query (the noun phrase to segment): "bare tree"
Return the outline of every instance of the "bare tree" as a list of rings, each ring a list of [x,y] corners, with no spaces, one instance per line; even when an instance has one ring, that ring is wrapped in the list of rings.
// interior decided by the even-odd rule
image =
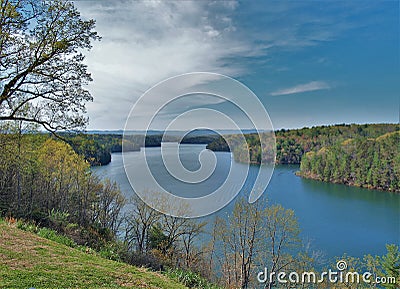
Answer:
[[[124,238],[126,243],[131,250],[134,246],[137,253],[143,254],[147,252],[147,243],[149,232],[153,225],[158,221],[160,217],[160,213],[150,207],[138,197],[136,195],[130,199],[131,210],[125,215],[125,236]]]
[[[285,209],[280,205],[274,205],[269,207],[265,211],[265,220],[263,221],[262,240],[264,240],[263,248],[261,256],[264,263],[263,265],[268,268],[268,272],[279,272],[287,268],[296,262],[296,257],[293,252],[302,247],[299,237],[299,226],[293,210]],[[276,283],[270,282],[267,277],[266,288],[271,288]]]
[[[202,254],[201,252],[196,251],[195,244],[196,239],[204,232],[204,228],[206,224],[206,222],[199,223],[195,221],[191,220],[185,224],[184,233],[181,237],[182,243],[183,243],[185,267],[190,268],[196,264]]]
[[[190,219],[173,217],[159,212],[151,208],[139,197],[135,196],[131,200],[128,212],[125,217],[125,236],[124,241],[130,249],[142,255],[152,255],[159,259],[161,263],[172,264],[182,267],[194,269],[197,262],[200,262],[202,254],[196,245],[196,241],[203,232],[206,223]],[[183,216],[187,209],[183,204],[170,204],[159,194],[153,192],[145,201],[153,203],[158,202],[158,207],[162,207],[165,209],[172,209],[180,212]]]
[[[216,223],[214,242],[215,265],[221,268],[222,272],[222,283],[231,288],[248,288],[255,280],[257,266],[267,267],[269,272],[285,269],[294,262],[293,249],[300,248],[301,244],[298,237],[299,230],[293,211],[285,209],[278,205],[268,206],[265,200],[261,199],[253,204],[249,204],[246,200],[242,199],[237,202],[231,215],[219,219]],[[266,282],[265,286],[271,288],[275,284]]]
[[[254,264],[254,257],[260,241],[259,236],[260,226],[263,219],[263,212],[259,201],[251,207],[246,200],[242,199],[236,203],[232,214],[219,221],[216,233],[222,248],[222,267],[225,281],[229,287],[247,288],[250,282],[250,277]]]
[[[126,201],[124,197],[118,187],[116,183],[106,179],[98,192],[97,199],[95,203],[95,222],[97,222],[104,228],[110,229],[113,233],[117,233],[122,220],[120,217],[120,212]]]

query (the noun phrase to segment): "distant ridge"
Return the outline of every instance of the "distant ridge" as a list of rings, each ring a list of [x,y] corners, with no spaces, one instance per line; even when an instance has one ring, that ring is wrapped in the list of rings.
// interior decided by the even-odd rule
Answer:
[[[143,135],[147,132],[147,135],[163,135],[165,131],[159,130],[150,130],[146,132],[145,130],[127,130],[125,133],[131,135]],[[88,130],[85,134],[102,134],[117,135],[124,135],[124,130]],[[216,132],[208,129],[197,129],[190,132],[189,135],[193,137],[196,136],[215,135],[219,135]],[[243,130],[220,130],[219,132],[224,135],[233,134],[237,134],[241,133],[248,134],[255,133],[258,131],[254,129],[245,129]],[[187,132],[185,131],[176,130],[168,131],[167,135],[172,136],[181,136]]]

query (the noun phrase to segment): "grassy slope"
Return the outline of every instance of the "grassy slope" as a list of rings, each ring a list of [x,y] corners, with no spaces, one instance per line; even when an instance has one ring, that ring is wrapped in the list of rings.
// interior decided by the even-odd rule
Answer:
[[[37,289],[44,288],[187,288],[182,285],[160,274],[143,269],[112,261],[65,246],[18,229],[0,221],[0,288],[28,288],[33,287]]]

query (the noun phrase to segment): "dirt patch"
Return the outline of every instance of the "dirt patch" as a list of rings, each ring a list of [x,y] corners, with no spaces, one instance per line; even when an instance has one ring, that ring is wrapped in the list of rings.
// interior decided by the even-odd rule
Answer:
[[[117,280],[116,282],[119,286],[131,288],[150,288],[147,284],[142,281],[133,281],[127,282],[127,280]]]
[[[10,270],[15,270],[28,269],[32,268],[35,264],[34,264],[28,260],[14,259],[4,259],[6,260],[2,260],[2,263],[7,266]]]

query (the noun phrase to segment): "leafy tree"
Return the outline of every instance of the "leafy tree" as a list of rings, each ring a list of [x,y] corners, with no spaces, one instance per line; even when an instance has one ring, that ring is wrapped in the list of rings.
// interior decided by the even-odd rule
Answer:
[[[92,100],[92,96],[84,86],[91,81],[91,77],[87,70],[82,51],[91,49],[91,41],[100,39],[94,30],[95,20],[83,20],[71,1],[59,0],[48,1],[42,0],[0,0],[0,120],[20,120],[39,124],[51,132],[62,129],[74,129],[83,127],[88,120],[82,115],[85,111],[85,103]]]
[[[385,274],[381,276],[387,276],[394,277],[396,281],[396,284],[385,284],[384,287],[389,288],[399,288],[400,284],[400,254],[399,247],[393,244],[386,246],[387,250],[387,254],[381,257],[376,257],[377,262],[380,264],[383,270],[382,270]]]
[[[345,260],[347,264],[347,269],[343,272],[345,276],[349,272],[359,272],[359,278],[352,279],[350,276],[348,280],[344,279],[342,284],[342,282],[335,284],[335,288],[348,288],[352,289],[365,288],[399,288],[400,284],[400,254],[399,247],[394,244],[387,244],[386,247],[387,253],[382,256],[377,256],[365,255],[362,259],[345,255],[337,259],[340,260]],[[373,275],[369,278],[370,283],[363,282],[361,275],[362,272],[369,272]],[[318,285],[318,288],[331,288],[331,284],[325,282]],[[382,279],[383,277],[384,283],[378,284],[374,282]],[[331,264],[332,268],[336,268],[336,264]],[[352,281],[359,279],[359,283]]]
[[[150,228],[149,232],[148,241],[148,245],[150,249],[156,249],[161,251],[164,253],[169,249],[171,248],[167,247],[169,243],[168,241],[168,237],[165,235],[160,223],[156,223]]]

